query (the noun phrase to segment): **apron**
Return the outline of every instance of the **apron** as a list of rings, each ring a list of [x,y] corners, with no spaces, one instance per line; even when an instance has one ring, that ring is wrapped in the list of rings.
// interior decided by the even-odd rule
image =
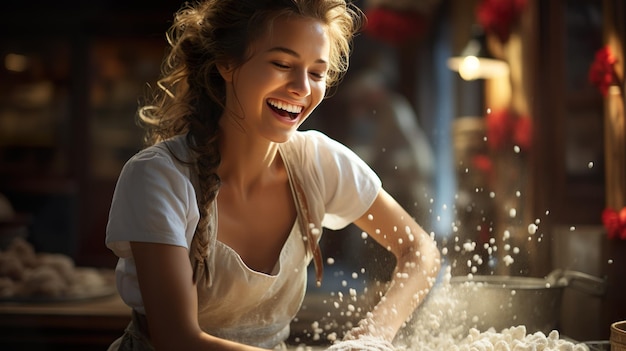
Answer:
[[[198,319],[202,329],[214,336],[247,344],[278,350],[287,350],[284,341],[289,335],[289,322],[300,308],[306,289],[306,274],[302,272],[270,276],[249,270],[234,251],[215,239],[217,233],[209,233],[209,257],[203,258],[207,261],[206,272],[197,276],[198,298]],[[320,284],[322,275],[322,258],[318,243],[321,236],[321,219],[312,219],[304,189],[300,183],[296,168],[289,166],[289,156],[285,150],[280,150],[289,175],[289,180],[297,211],[297,220],[281,252],[273,273],[295,268],[306,271],[309,262],[313,259],[315,264],[317,283]],[[123,335],[111,344],[108,351],[150,351],[154,349],[150,343],[150,337],[145,316],[133,310],[132,318]],[[243,270],[241,275],[233,274],[234,279],[225,279],[216,285],[214,277],[214,271],[230,273],[232,269]],[[216,201],[212,202],[209,214],[212,218],[209,228],[217,228],[217,210]],[[258,307],[253,298],[261,298],[265,303],[265,307]],[[235,311],[225,310],[223,306],[232,309],[241,307],[241,315]],[[283,306],[275,301],[291,301],[291,305]],[[195,267],[194,255],[190,255],[193,267]],[[225,288],[219,285],[235,284]],[[274,316],[283,318],[274,322]],[[276,283],[277,278],[285,281]],[[219,292],[222,289],[231,293]],[[207,324],[212,326],[205,330]],[[290,316],[288,322],[285,316]],[[252,294],[264,295],[259,297]],[[279,287],[273,289],[274,284]]]

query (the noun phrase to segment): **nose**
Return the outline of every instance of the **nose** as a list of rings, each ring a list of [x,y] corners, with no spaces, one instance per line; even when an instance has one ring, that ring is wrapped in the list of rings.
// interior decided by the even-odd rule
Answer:
[[[305,70],[293,70],[288,86],[290,93],[294,94],[300,97],[306,96],[310,95],[311,91],[311,87],[308,74]]]

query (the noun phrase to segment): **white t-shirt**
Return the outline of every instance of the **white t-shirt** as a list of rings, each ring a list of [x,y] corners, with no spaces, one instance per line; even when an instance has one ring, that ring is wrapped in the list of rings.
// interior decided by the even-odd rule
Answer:
[[[141,151],[127,162],[121,173],[113,196],[106,235],[106,244],[119,258],[116,273],[118,291],[126,304],[141,313],[145,313],[136,275],[136,270],[129,241],[162,243],[189,248],[199,219],[199,215],[194,188],[190,180],[190,168],[182,161],[189,160],[184,136],[179,136]],[[219,241],[209,249],[215,257],[211,288],[199,295],[199,319],[201,327],[208,333],[237,341],[264,347],[272,347],[286,338],[289,333],[289,324],[299,309],[306,289],[307,266],[311,259],[306,250],[297,220],[272,273],[266,274],[249,269],[234,250]],[[375,174],[358,156],[341,144],[316,131],[298,131],[285,143],[278,147],[290,173],[297,171],[301,185],[309,196],[308,200],[313,212],[318,213],[323,227],[341,229],[365,213],[381,188],[381,182]]]

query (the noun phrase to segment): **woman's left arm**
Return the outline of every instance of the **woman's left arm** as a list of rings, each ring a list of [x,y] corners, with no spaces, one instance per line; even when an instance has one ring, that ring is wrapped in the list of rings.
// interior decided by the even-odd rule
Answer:
[[[374,202],[365,214],[354,222],[361,229],[382,246],[388,249],[396,258],[396,267],[387,290],[375,307],[359,325],[348,333],[347,339],[365,335],[384,339],[391,342],[397,333],[413,312],[422,302],[434,284],[441,266],[440,253],[435,242],[403,208],[394,198],[385,191],[381,189]]]

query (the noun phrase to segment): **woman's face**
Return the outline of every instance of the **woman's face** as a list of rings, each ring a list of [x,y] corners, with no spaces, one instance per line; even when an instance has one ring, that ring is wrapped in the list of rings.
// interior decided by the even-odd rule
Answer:
[[[222,74],[227,81],[226,120],[235,119],[238,125],[243,127],[248,135],[254,134],[273,142],[285,142],[290,136],[322,100],[326,90],[326,76],[329,65],[330,44],[326,26],[314,19],[292,16],[277,18],[270,27],[268,31],[252,44],[251,51],[252,57],[239,68],[233,71],[222,70]]]

